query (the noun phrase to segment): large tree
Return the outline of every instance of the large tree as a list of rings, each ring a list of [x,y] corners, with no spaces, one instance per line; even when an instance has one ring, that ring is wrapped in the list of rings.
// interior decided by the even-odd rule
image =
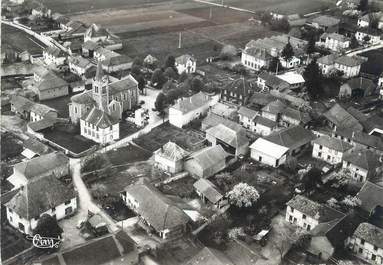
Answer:
[[[236,48],[232,45],[225,45],[222,49],[220,55],[221,59],[224,60],[230,60],[235,56],[237,52]]]
[[[359,10],[363,12],[367,11],[368,10],[368,6],[369,6],[368,0],[360,0],[358,7],[358,11]]]
[[[309,54],[311,54],[315,52],[316,51],[315,44],[316,40],[315,42],[315,36],[314,34],[310,36],[308,43],[306,47],[306,52]]]
[[[317,63],[316,59],[313,59],[307,66],[304,72],[303,73],[304,78],[306,82],[307,91],[311,99],[316,99],[320,98],[323,94],[323,88],[321,83],[323,79],[321,71]]]
[[[350,48],[353,49],[357,48],[359,45],[358,41],[355,36],[354,34],[351,38],[350,43]]]
[[[287,61],[289,61],[294,55],[294,50],[289,40],[288,42],[283,49],[281,54],[282,58],[286,60]]]
[[[202,78],[197,77],[194,77],[191,81],[191,90],[195,92],[200,92],[204,87],[204,85],[201,79]]]
[[[34,236],[38,234],[42,237],[60,238],[63,232],[62,228],[58,225],[56,218],[55,218],[48,214],[43,214],[39,219],[36,227],[33,231]]]
[[[162,113],[164,111],[166,104],[167,99],[164,93],[160,92],[157,97],[155,103],[155,108],[158,112]]]
[[[270,72],[274,72],[281,71],[283,68],[280,61],[278,57],[273,57],[271,61],[270,62],[268,69]]]
[[[232,190],[228,192],[228,196],[230,203],[237,206],[238,207],[250,207],[258,200],[260,196],[258,192],[255,188],[251,186],[246,183],[240,183],[236,185],[235,185]]]
[[[166,79],[163,72],[160,68],[157,68],[153,73],[151,78],[151,82],[152,86],[153,86],[158,89],[162,88],[163,85],[166,81]]]
[[[175,79],[173,80],[177,79],[178,76],[175,70],[173,69],[175,68],[169,67],[167,68],[166,68],[164,72],[164,76],[169,79]]]
[[[169,68],[167,67],[175,68],[175,57],[172,55],[170,55],[166,57],[165,62],[164,68]]]

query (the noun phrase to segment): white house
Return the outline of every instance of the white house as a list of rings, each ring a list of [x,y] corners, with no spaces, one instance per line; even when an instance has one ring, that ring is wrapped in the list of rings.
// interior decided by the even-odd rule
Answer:
[[[80,125],[81,135],[98,143],[102,144],[106,144],[116,140],[120,138],[119,121],[110,116],[108,113],[95,107],[94,106],[91,110],[80,119]]]
[[[350,44],[350,39],[343,35],[336,33],[323,33],[320,37],[319,41],[315,44],[317,45],[331,50],[336,52],[343,51],[348,48],[349,48]]]
[[[273,167],[277,167],[280,165],[285,163],[286,159],[287,153],[289,149],[286,147],[276,144],[261,137],[256,140],[250,147],[251,153],[250,155],[252,159],[259,162]]]
[[[383,264],[383,229],[376,226],[372,224],[364,222],[360,224],[353,234],[349,239],[347,243],[347,247],[354,253],[354,255],[364,260],[370,264]]]
[[[276,128],[277,127],[277,123],[274,121],[268,119],[261,116],[257,116],[253,121],[254,126],[253,129],[254,132],[263,136],[267,136],[271,134]]]
[[[353,147],[352,145],[343,141],[339,139],[326,136],[322,136],[312,141],[313,146],[312,157],[322,160],[331,164],[337,164],[342,162],[342,159],[345,153]]]
[[[252,109],[246,108],[248,107],[241,106],[239,110],[238,111],[238,115],[240,124],[247,129],[254,131],[254,120],[258,114],[258,112]]]
[[[362,28],[366,28],[370,26],[371,19],[376,20],[378,29],[383,29],[383,12],[379,11],[381,12],[378,12],[368,13],[363,16],[359,18],[357,23],[358,27]]]
[[[181,56],[180,56],[175,59],[175,65],[177,69],[179,74],[180,74],[184,72],[189,73],[194,73],[196,70],[196,59],[192,55],[186,54]]]
[[[320,224],[327,223],[334,220],[339,219],[346,215],[338,211],[323,204],[318,203],[311,200],[301,195],[297,195],[285,204],[287,205],[285,220],[288,222],[298,226],[308,231],[310,231],[314,228]]]
[[[178,173],[182,171],[183,169],[183,159],[190,154],[188,152],[175,143],[170,141],[167,143],[159,149],[154,152],[154,160],[157,166],[162,169],[168,172],[173,173]]]
[[[354,77],[359,75],[361,67],[361,65],[368,59],[357,56],[342,56],[335,59],[334,64],[336,69],[343,72],[344,73],[343,77],[348,78]]]
[[[280,75],[277,75],[278,78],[288,83],[291,89],[294,89],[302,87],[305,83],[305,80],[302,75],[294,71],[290,72],[287,72]]]
[[[47,65],[54,64],[57,66],[62,65],[64,64],[67,57],[67,55],[60,49],[54,46],[48,46],[47,48],[43,50],[43,59],[44,61]]]
[[[188,124],[192,121],[201,117],[202,116],[206,115],[210,107],[214,105],[218,100],[207,95],[202,92],[200,92],[190,97],[178,99],[174,105],[169,108],[169,120],[170,124],[180,128]]]
[[[350,171],[350,177],[354,180],[360,182],[364,182],[368,179],[375,176],[378,168],[382,167],[382,162],[379,155],[374,152],[370,150],[354,150],[356,151],[347,152],[343,157],[342,168],[346,169]]]
[[[327,75],[331,73],[335,68],[335,64],[336,54],[331,54],[318,58],[317,63],[322,72],[323,75]]]
[[[283,67],[289,69],[297,67],[301,64],[301,59],[295,56],[294,55],[291,59],[287,60],[286,61],[283,57],[279,57],[280,62],[282,66]]]
[[[69,60],[69,70],[73,73],[81,77],[84,77],[87,70],[88,69],[96,65],[89,60],[81,56],[76,56],[78,57],[71,57]]]
[[[260,49],[253,47],[247,47],[242,51],[241,60],[242,65],[249,69],[258,71],[262,69],[263,68],[268,68],[273,57],[265,51],[267,50],[265,49]]]
[[[379,30],[374,29],[370,28],[359,28],[355,34],[356,39],[360,42],[365,43],[376,44],[380,42],[381,36],[381,31]]]
[[[74,214],[77,208],[77,196],[73,188],[68,187],[62,183],[53,175],[48,175],[43,177],[39,177],[30,180],[23,186],[20,189],[12,199],[5,204],[7,219],[11,226],[23,233],[31,235],[36,227],[39,219],[44,213],[53,216],[56,220],[60,220]]]

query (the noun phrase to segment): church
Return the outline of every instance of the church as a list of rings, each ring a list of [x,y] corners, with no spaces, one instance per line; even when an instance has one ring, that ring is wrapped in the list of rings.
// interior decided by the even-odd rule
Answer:
[[[72,123],[76,124],[80,124],[81,135],[101,144],[105,144],[115,140],[119,139],[119,123],[122,117],[124,111],[133,109],[138,103],[138,82],[130,75],[123,79],[118,80],[103,73],[101,62],[98,62],[97,71],[92,83],[92,88],[72,97],[69,106],[69,113]]]

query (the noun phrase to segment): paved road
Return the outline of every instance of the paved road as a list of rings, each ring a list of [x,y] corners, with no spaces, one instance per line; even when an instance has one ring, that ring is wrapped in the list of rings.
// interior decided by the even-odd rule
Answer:
[[[354,51],[347,53],[347,56],[352,56],[363,53],[369,51],[378,49],[383,48],[383,41],[380,41],[380,43],[373,46],[367,47],[360,50]]]

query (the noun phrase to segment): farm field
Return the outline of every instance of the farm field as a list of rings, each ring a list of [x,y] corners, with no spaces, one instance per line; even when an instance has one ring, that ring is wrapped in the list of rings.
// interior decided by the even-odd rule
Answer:
[[[1,38],[1,43],[2,49],[9,48],[17,52],[22,52],[26,50],[32,54],[42,54],[42,50],[46,46],[40,42],[36,39],[22,31],[9,26],[2,23],[1,28],[1,32],[5,38]]]

